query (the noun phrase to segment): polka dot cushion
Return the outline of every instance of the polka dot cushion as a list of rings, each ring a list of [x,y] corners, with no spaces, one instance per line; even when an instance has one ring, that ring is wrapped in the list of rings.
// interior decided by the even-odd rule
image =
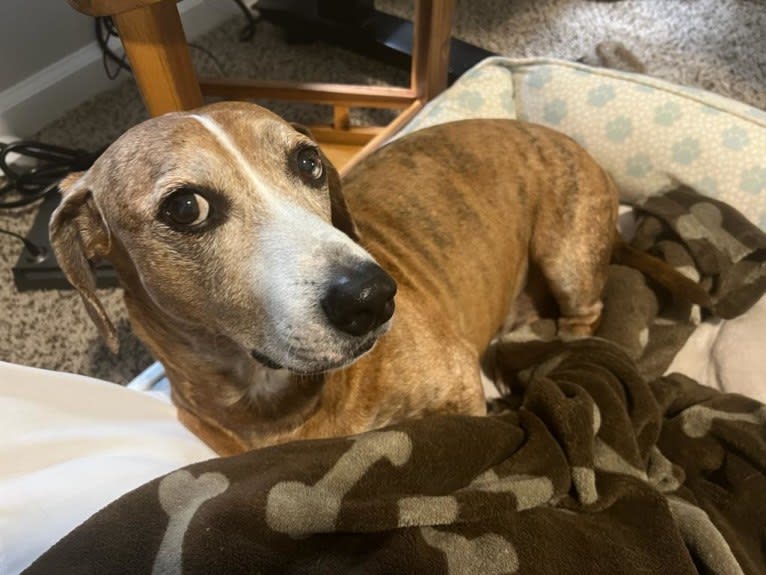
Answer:
[[[634,203],[683,183],[732,205],[761,227],[766,227],[766,113],[741,103],[700,90],[683,87],[645,76],[550,59],[525,60],[490,58],[468,71],[447,91],[429,104],[407,127],[405,133],[434,124],[469,117],[514,117],[548,126],[568,134],[584,146],[611,174],[621,191],[623,202]]]
[[[490,58],[480,63],[462,75],[447,91],[427,104],[422,111],[411,120],[396,136],[397,138],[414,131],[433,125],[469,118],[517,118],[514,94],[514,79],[512,67],[504,65],[505,59]],[[499,60],[498,66],[492,62]]]

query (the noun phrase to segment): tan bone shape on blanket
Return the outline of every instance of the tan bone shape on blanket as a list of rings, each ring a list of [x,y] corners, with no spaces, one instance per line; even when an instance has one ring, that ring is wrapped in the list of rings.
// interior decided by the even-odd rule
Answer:
[[[224,492],[229,486],[229,481],[223,474],[210,472],[202,474],[195,479],[189,471],[182,469],[164,477],[159,483],[158,496],[162,507],[169,517],[168,525],[153,566],[152,575],[174,575],[183,573],[181,564],[183,539],[194,515],[202,504]]]
[[[370,432],[359,436],[350,448],[323,477],[312,486],[296,481],[285,481],[274,485],[267,496],[266,521],[272,530],[296,537],[306,536],[313,533],[330,532],[334,530],[343,497],[367,472],[371,466],[382,459],[386,459],[396,466],[404,465],[409,459],[412,449],[412,444],[408,435],[400,431]]]

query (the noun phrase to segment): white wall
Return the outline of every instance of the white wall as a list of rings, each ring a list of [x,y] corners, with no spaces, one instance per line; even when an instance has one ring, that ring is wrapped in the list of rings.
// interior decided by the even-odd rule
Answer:
[[[54,0],[1,0],[0,5],[0,57],[2,61],[0,68],[0,93],[56,61],[65,55],[76,51],[94,40],[94,25],[92,19],[73,10],[66,1]]]
[[[15,137],[29,137],[44,126],[91,97],[116,85],[104,74],[100,50],[96,44],[93,19],[77,12],[64,0],[0,0],[0,141],[8,141]],[[239,12],[232,0],[184,0],[178,4],[188,40],[204,33]]]

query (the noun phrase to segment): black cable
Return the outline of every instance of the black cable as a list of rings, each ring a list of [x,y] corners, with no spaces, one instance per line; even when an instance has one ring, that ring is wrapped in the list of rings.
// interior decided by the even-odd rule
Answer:
[[[109,46],[109,40],[113,37],[118,37],[118,33],[114,24],[110,17],[97,17],[95,20],[95,33],[98,44],[102,52],[102,60],[105,72],[107,76],[110,80],[114,80],[122,70],[131,71],[126,55],[118,56]],[[110,69],[110,61],[114,67]]]
[[[119,33],[110,17],[96,17],[96,34],[97,42],[102,52],[102,60],[105,72],[107,76],[110,80],[114,80],[124,70],[132,74],[131,68],[125,55],[120,56],[109,47],[109,40],[113,37],[119,37]],[[203,47],[198,44],[190,42],[186,44],[191,48],[200,51],[211,60],[220,75],[225,75],[224,69],[221,63],[211,51]]]
[[[22,207],[33,203],[56,191],[62,178],[71,172],[84,170],[90,167],[101,152],[95,154],[54,145],[30,141],[19,141],[9,144],[0,144],[0,170],[5,182],[0,188],[0,209],[6,209]],[[23,242],[30,260],[36,262],[42,262],[47,256],[47,248],[35,244],[23,236],[5,229],[0,229],[0,234],[11,236]],[[7,157],[12,153],[33,159],[37,164],[30,168],[19,168],[9,164]],[[16,196],[16,199],[6,200],[7,196]]]
[[[70,172],[87,170],[101,153],[90,153],[82,150],[31,141],[18,141],[8,144],[0,144],[0,171],[6,182],[0,188],[0,209],[16,208],[28,205],[43,198],[56,189],[60,180]],[[20,169],[9,164],[7,157],[12,153],[30,158],[37,162],[33,168]],[[5,199],[9,196],[16,196],[16,199]]]
[[[190,42],[186,44],[191,48],[198,50],[204,54],[212,61],[218,72],[222,76],[226,75],[223,66],[213,53],[200,45]]]
[[[95,33],[98,44],[102,52],[102,60],[105,72],[108,78],[113,80],[123,71],[132,72],[126,55],[119,55],[109,47],[110,38],[119,38],[119,33],[111,17],[95,17]],[[243,14],[247,23],[239,33],[239,41],[246,42],[251,41],[255,34],[255,27],[260,18],[255,16],[242,0],[233,0]],[[218,59],[209,50],[195,43],[188,43],[189,47],[200,51],[211,59],[220,74],[224,76],[224,68]]]
[[[242,0],[234,0],[234,1],[242,12],[246,19],[247,23],[240,32],[239,38],[240,42],[247,42],[253,39],[255,32],[255,28],[256,24],[260,18],[256,18],[251,11]]]
[[[23,242],[33,261],[38,262],[44,260],[47,254],[47,249],[43,246],[38,246],[19,234],[0,228],[0,234],[3,234],[14,237]]]

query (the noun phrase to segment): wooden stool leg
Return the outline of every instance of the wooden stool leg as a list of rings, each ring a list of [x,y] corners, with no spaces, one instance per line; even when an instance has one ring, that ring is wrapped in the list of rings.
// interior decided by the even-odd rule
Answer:
[[[193,66],[175,0],[168,0],[117,14],[113,16],[146,107],[152,116],[199,107],[204,103],[196,74]]]
[[[350,130],[350,111],[348,107],[342,106],[333,106],[333,128],[336,130]]]
[[[418,98],[425,102],[435,97],[447,87],[447,81],[449,61],[449,54],[454,7],[454,0],[417,0],[414,24],[413,55],[411,86],[415,91]]]

